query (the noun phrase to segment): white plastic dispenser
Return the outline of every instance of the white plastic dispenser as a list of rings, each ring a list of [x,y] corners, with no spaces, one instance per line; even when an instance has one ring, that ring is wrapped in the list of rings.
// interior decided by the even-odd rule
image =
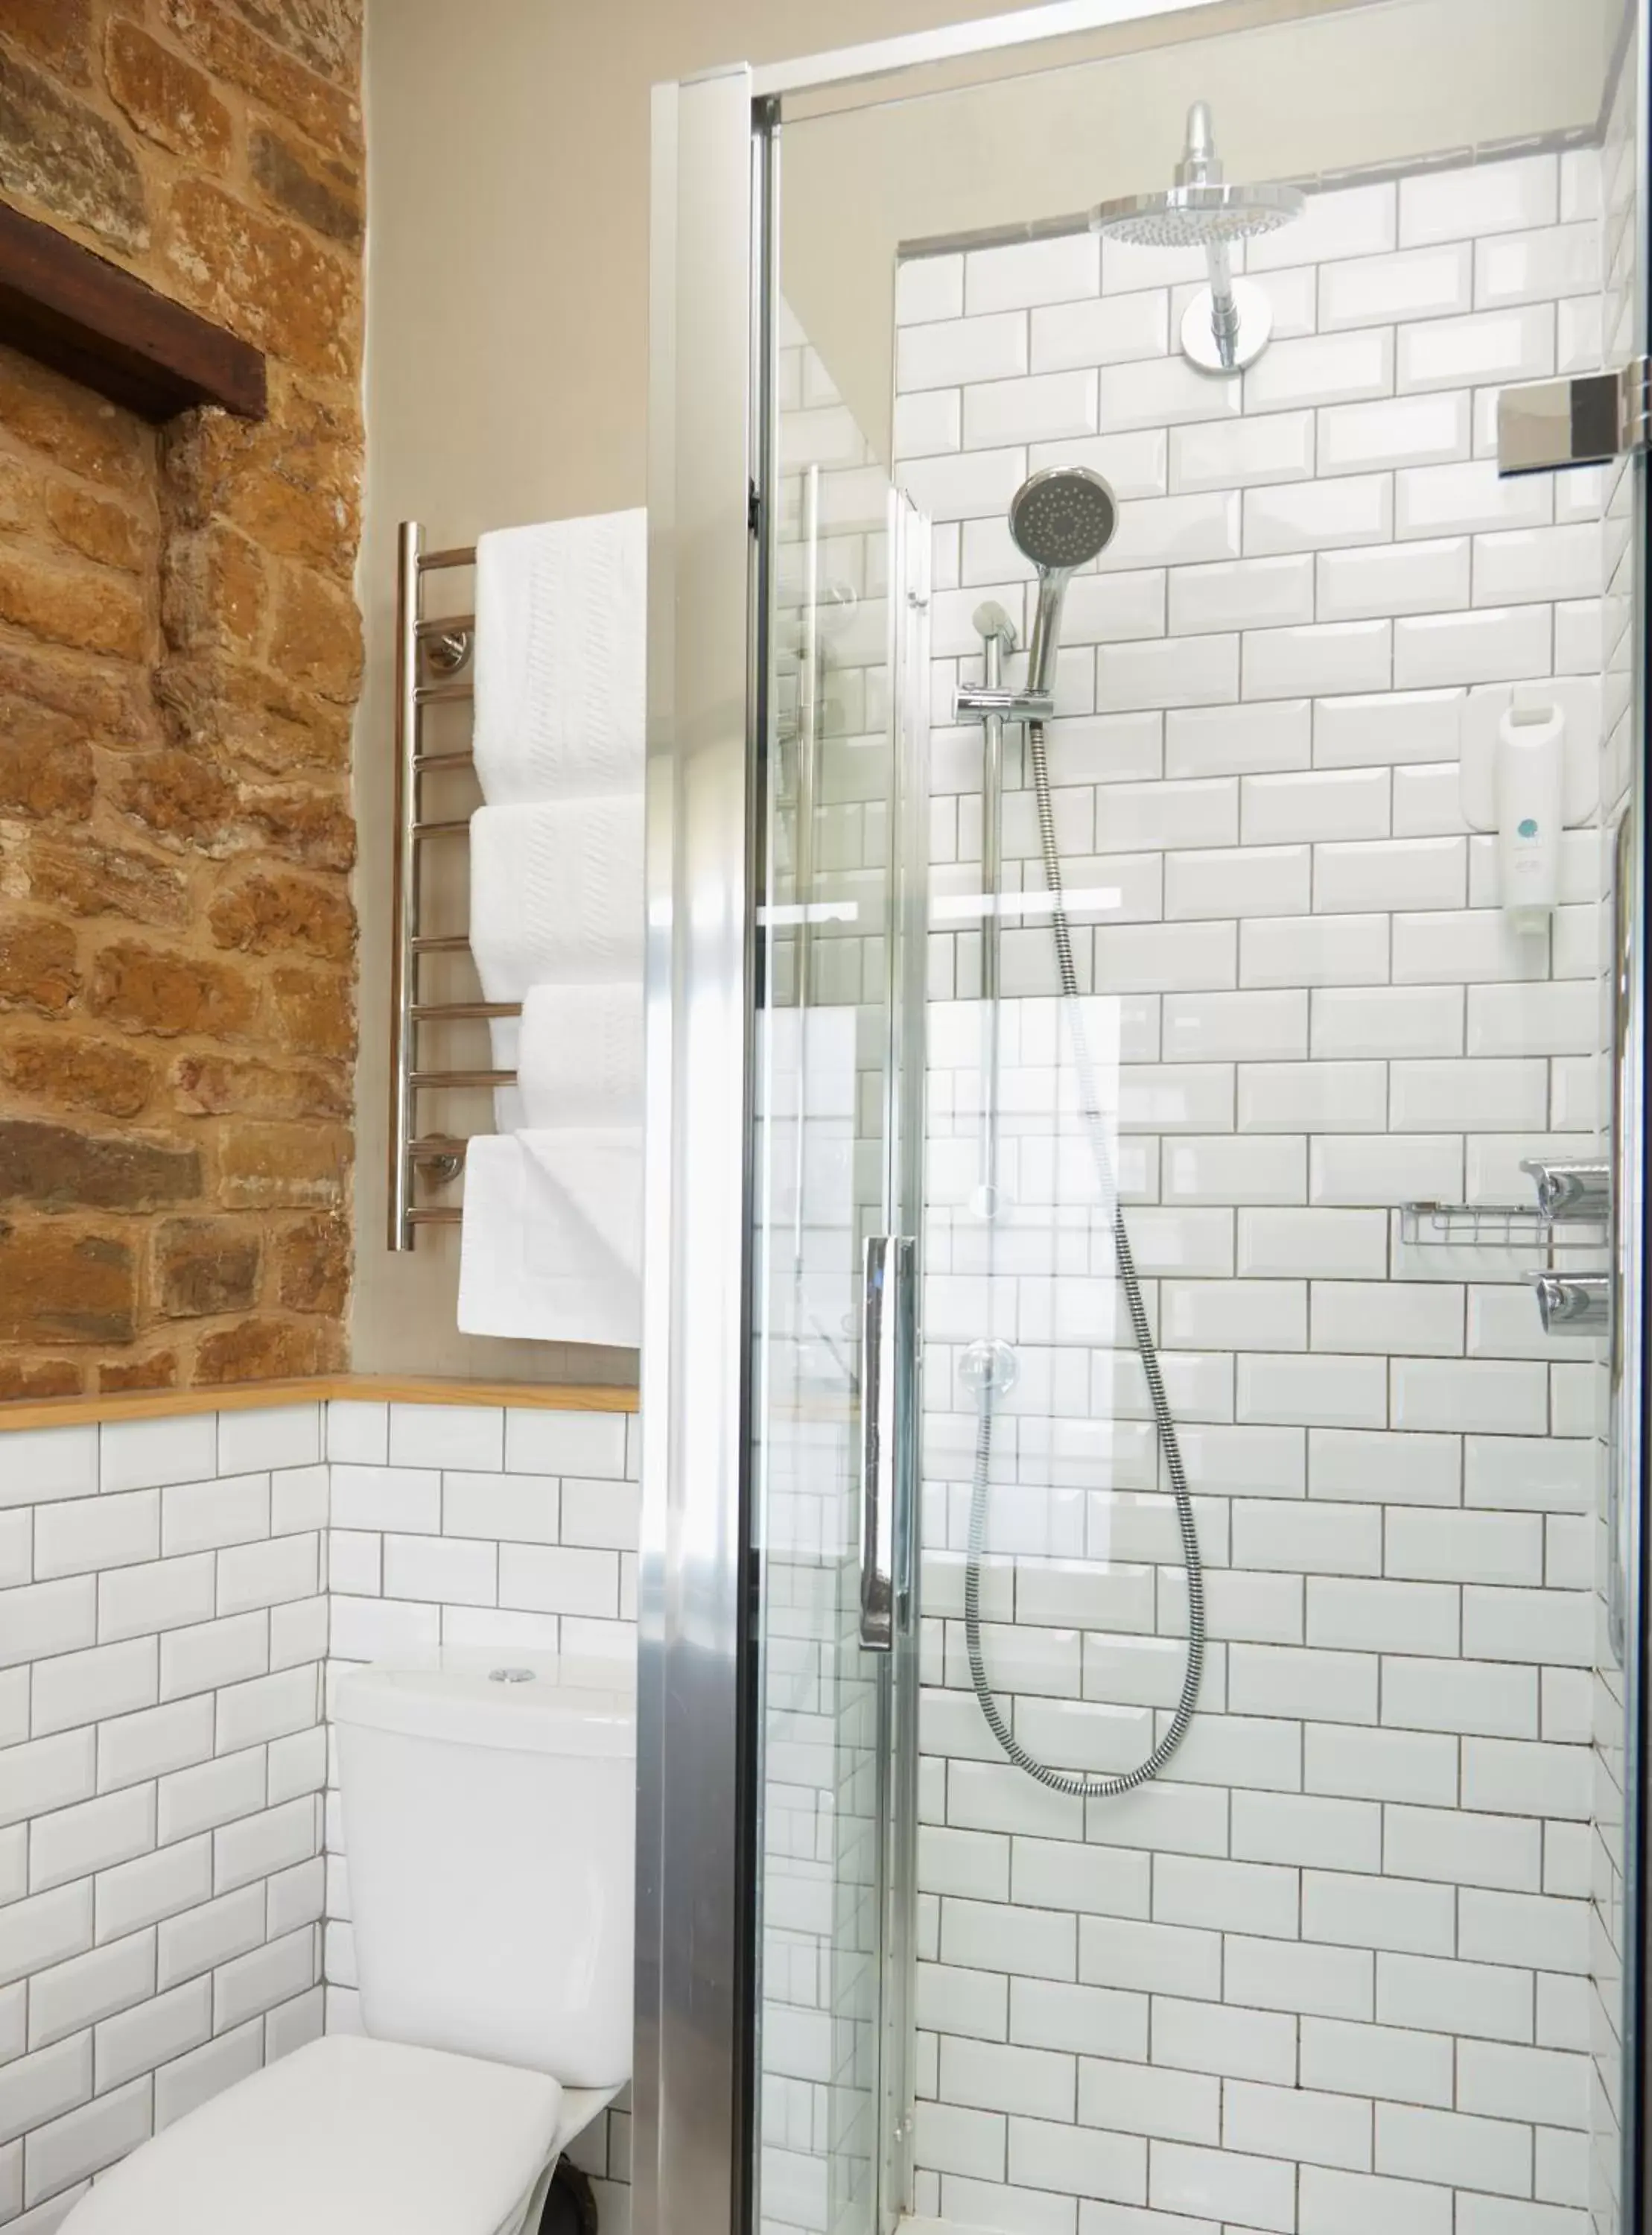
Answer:
[[[1519,928],[1538,929],[1557,903],[1564,809],[1565,717],[1559,706],[1525,707],[1517,700],[1500,718],[1497,737],[1495,777],[1498,816],[1499,891],[1503,906]]]
[[[1564,896],[1564,830],[1590,823],[1597,803],[1597,715],[1592,705],[1573,702],[1577,685],[1571,678],[1546,679],[1474,690],[1466,703],[1462,717],[1459,790],[1463,816],[1472,829],[1492,835],[1495,855],[1497,899],[1516,933],[1541,933]]]

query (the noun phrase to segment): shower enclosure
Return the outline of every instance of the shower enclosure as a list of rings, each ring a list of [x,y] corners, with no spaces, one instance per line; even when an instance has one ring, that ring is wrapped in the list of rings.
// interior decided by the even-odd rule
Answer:
[[[649,1094],[634,2196],[650,2235],[885,2235],[901,2220],[1007,2235],[1584,2235],[1643,2225],[1643,1216],[1648,0],[1061,0],[1061,4],[773,69],[721,71],[656,93],[651,337]]]

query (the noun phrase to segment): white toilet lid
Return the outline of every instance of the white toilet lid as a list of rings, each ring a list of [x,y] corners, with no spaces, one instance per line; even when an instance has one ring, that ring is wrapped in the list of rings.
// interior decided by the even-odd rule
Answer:
[[[321,2038],[224,2091],[143,2145],[101,2179],[63,2221],[62,2235],[334,2235],[394,2229],[396,2235],[494,2235],[515,2226],[559,2131],[562,2089],[550,2076],[447,2053],[354,2036]]]

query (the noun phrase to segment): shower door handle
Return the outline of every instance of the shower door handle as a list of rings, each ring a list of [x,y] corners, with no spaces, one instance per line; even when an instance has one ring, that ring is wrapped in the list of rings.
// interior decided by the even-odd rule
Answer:
[[[898,1504],[911,1478],[914,1436],[911,1402],[915,1353],[915,1243],[908,1237],[881,1235],[868,1237],[864,1245],[860,1392],[861,1481],[859,1635],[863,1648],[891,1651],[895,1622],[894,1569]]]

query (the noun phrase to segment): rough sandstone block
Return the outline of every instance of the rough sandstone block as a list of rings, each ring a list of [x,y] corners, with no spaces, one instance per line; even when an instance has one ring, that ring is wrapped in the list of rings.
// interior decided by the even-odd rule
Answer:
[[[0,1118],[0,1202],[47,1210],[77,1209],[148,1210],[196,1200],[201,1193],[202,1172],[199,1151],[127,1134],[89,1135],[67,1126],[33,1119]]]
[[[83,226],[122,252],[141,251],[149,242],[149,223],[140,167],[115,127],[94,109],[63,91],[49,77],[0,51],[0,187],[8,197],[40,205],[56,219]]]
[[[152,493],[157,445],[153,432],[138,421],[74,383],[8,348],[0,348],[0,420],[16,441],[42,452],[56,464],[86,479],[134,493]]]
[[[111,95],[141,133],[175,154],[221,167],[231,147],[233,125],[228,110],[217,96],[206,74],[152,37],[135,23],[116,16],[109,23],[105,47],[105,73]]]
[[[255,652],[261,633],[266,601],[264,563],[256,546],[234,530],[219,526],[198,534],[175,537],[168,543],[161,573],[161,621],[167,645],[178,652],[196,652],[220,648],[233,652]]]
[[[162,750],[134,756],[113,782],[113,795],[121,810],[160,841],[183,849],[214,853],[226,849],[237,815],[234,787],[208,761],[184,750]]]
[[[60,1030],[50,1033],[25,1033],[0,1040],[0,1075],[21,1096],[64,1110],[128,1118],[138,1117],[153,1098],[158,1081],[157,1066],[140,1053],[121,1045],[72,1035]]]
[[[318,145],[345,154],[359,150],[362,143],[362,111],[352,94],[328,82],[281,51],[232,13],[221,0],[162,0],[161,21],[215,77],[238,86],[303,129]],[[261,11],[271,21],[282,21],[289,11],[278,0]]]
[[[75,937],[69,926],[42,918],[0,921],[0,1009],[30,1009],[49,1016],[60,1015],[69,1008],[81,988]]]
[[[313,156],[285,134],[263,125],[254,127],[249,148],[251,174],[268,201],[283,213],[297,218],[312,230],[356,249],[360,247],[364,228],[364,204],[361,176],[356,169],[334,158]]]
[[[258,871],[218,892],[208,914],[213,940],[219,947],[260,954],[297,951],[332,961],[348,961],[356,948],[356,917],[349,893],[336,883],[323,883],[289,871]]]
[[[84,821],[90,814],[95,792],[95,770],[90,747],[74,721],[0,691],[0,816]]]
[[[271,1000],[279,1036],[285,1045],[297,1053],[344,1059],[353,1058],[356,1049],[353,980],[345,973],[289,966],[275,968],[269,981]]]
[[[358,315],[355,282],[349,265],[317,246],[305,228],[283,220],[255,213],[213,181],[187,175],[174,187],[171,200],[167,259],[180,294],[195,307],[275,355],[323,378],[349,378],[356,361]]]
[[[342,82],[355,82],[360,62],[362,11],[360,0],[239,0],[240,12],[265,36],[288,49],[317,74]]]
[[[186,1055],[175,1060],[172,1078],[174,1106],[181,1112],[196,1116],[236,1114],[257,1118],[348,1119],[353,1105],[349,1082],[341,1072],[329,1072],[305,1066],[280,1065],[219,1056]]]
[[[202,1339],[197,1355],[194,1379],[199,1385],[219,1386],[235,1382],[307,1376],[335,1369],[343,1364],[344,1351],[343,1330],[336,1325],[319,1321],[245,1320],[236,1327],[214,1332]]]
[[[218,1137],[219,1196],[225,1207],[244,1209],[331,1207],[344,1202],[353,1150],[352,1135],[342,1125],[230,1119],[223,1122]]]
[[[278,1236],[275,1249],[279,1301],[289,1309],[336,1317],[343,1314],[348,1298],[350,1268],[350,1239],[348,1223],[339,1216],[317,1216],[291,1226]]]
[[[146,658],[151,626],[145,601],[135,586],[116,575],[53,568],[15,551],[0,552],[0,618],[42,639],[136,661]]]
[[[158,535],[153,520],[140,520],[124,505],[72,484],[54,482],[45,484],[42,508],[62,542],[75,552],[99,563],[132,573],[141,573],[153,563]]]
[[[147,1353],[129,1354],[118,1360],[101,1361],[96,1369],[96,1381],[100,1393],[144,1391],[174,1387],[180,1380],[180,1361],[176,1351],[161,1350]]]
[[[82,1367],[69,1360],[38,1360],[12,1354],[0,1356],[0,1401],[48,1399],[80,1393],[82,1385]]]
[[[169,1318],[207,1317],[251,1308],[257,1299],[261,1257],[259,1234],[245,1222],[220,1220],[179,1220],[167,1222],[157,1232],[155,1245],[156,1286],[161,1312]]]
[[[86,918],[113,914],[161,927],[180,927],[190,913],[190,886],[184,872],[136,850],[101,844],[79,835],[41,832],[31,836],[25,857],[27,888],[30,897],[43,908]]]
[[[0,1221],[0,1340],[45,1345],[126,1343],[134,1338],[137,1316],[137,1265],[129,1243],[108,1234],[78,1234],[56,1222],[22,1226]]]
[[[352,702],[360,689],[362,657],[361,614],[352,598],[309,569],[287,566],[280,570],[269,655],[270,664],[296,682],[328,697]]]
[[[95,958],[86,1000],[92,1013],[127,1031],[165,1037],[199,1033],[222,1038],[245,1035],[258,1009],[258,990],[245,973],[232,965],[160,949],[134,941],[118,941],[102,949]]]
[[[13,44],[23,48],[49,66],[55,75],[77,84],[85,84],[90,76],[91,28],[91,0],[5,0],[5,35]]]
[[[348,799],[340,794],[295,790],[270,790],[245,791],[241,803],[244,816],[272,849],[310,868],[349,872],[356,860],[356,829]]]

